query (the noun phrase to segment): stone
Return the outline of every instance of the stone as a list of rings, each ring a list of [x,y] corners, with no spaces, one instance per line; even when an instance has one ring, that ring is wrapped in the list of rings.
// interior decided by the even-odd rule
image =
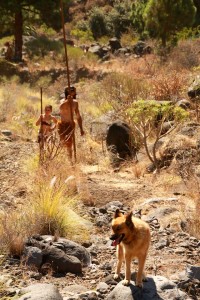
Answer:
[[[80,260],[74,256],[68,255],[64,253],[65,252],[52,246],[47,246],[43,251],[43,263],[50,264],[55,273],[65,273],[70,272],[74,274],[79,274],[82,272],[82,268]]]
[[[124,299],[129,300],[159,300],[164,299],[171,300],[178,299],[183,300],[187,299],[182,297],[183,296],[185,297],[186,294],[177,289],[177,288],[176,284],[166,278],[162,276],[151,276],[153,277],[148,277],[148,281],[144,282],[143,283],[143,287],[142,289],[138,287],[135,286],[135,282],[131,281],[130,285],[128,286],[123,286],[122,281],[118,283],[116,287],[111,291],[106,299],[109,300],[120,300]],[[174,295],[181,294],[182,294],[181,298],[175,298]],[[168,297],[169,296],[165,297],[165,294],[172,294],[172,296]]]
[[[42,236],[44,242],[52,243],[50,244],[59,249],[62,249],[65,253],[65,254],[77,257],[81,262],[83,265],[84,266],[89,266],[91,262],[91,259],[89,251],[84,247],[75,242],[69,240],[64,238],[59,238],[57,242],[53,242],[53,236],[47,236]]]
[[[186,268],[186,276],[187,276],[191,279],[196,279],[200,280],[200,266],[187,265]]]
[[[108,284],[107,284],[104,282],[100,282],[97,286],[96,290],[98,290],[96,291],[102,294],[104,294],[108,292],[109,288]]]
[[[21,300],[63,300],[63,298],[56,287],[54,285],[50,284],[34,284],[20,290],[19,295],[23,295],[18,299]]]
[[[42,263],[42,259],[43,257],[42,252],[39,248],[35,247],[25,247],[24,252],[22,258],[21,258],[24,263],[29,266],[34,266],[39,269]]]
[[[8,137],[12,136],[12,132],[9,130],[1,130],[1,133],[4,135]]]

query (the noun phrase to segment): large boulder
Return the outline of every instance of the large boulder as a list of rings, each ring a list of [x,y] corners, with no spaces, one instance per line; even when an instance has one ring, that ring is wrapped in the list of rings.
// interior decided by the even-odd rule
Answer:
[[[200,76],[197,76],[194,80],[190,86],[188,90],[188,96],[189,96],[191,100],[195,100],[199,98],[200,94]]]
[[[109,41],[109,45],[111,49],[112,54],[113,53],[117,50],[123,47],[121,45],[119,40],[120,39],[118,39],[115,37],[111,38]]]
[[[130,300],[155,300],[162,299],[173,300],[175,299],[184,300],[188,299],[188,295],[178,289],[176,284],[164,277],[160,276],[153,276],[148,278],[148,281],[144,283],[143,289],[136,287],[134,282],[132,280],[130,285],[128,286],[124,286],[123,287],[122,282],[119,282],[112,292],[108,295],[107,300],[119,300],[123,299]]]
[[[63,273],[70,272],[76,274],[81,273],[83,265],[85,267],[91,265],[91,257],[89,252],[86,248],[79,244],[64,238],[60,238],[54,242],[54,237],[50,235],[41,236],[40,235],[31,237],[26,241],[23,255],[22,260],[26,262],[27,261],[29,265],[33,265],[38,268],[44,268],[43,264],[44,265],[50,265],[54,272]]]
[[[121,162],[125,160],[129,157],[131,158],[135,156],[136,154],[136,148],[134,144],[135,144],[131,134],[131,130],[129,126],[125,123],[120,121],[117,121],[113,123],[108,127],[106,138],[106,145],[111,157],[111,161],[114,167],[118,167],[120,163]]]
[[[18,299],[21,300],[63,300],[63,298],[56,287],[54,285],[50,284],[34,284],[20,290],[19,295],[23,295]]]
[[[149,46],[143,41],[138,41],[133,47],[133,51],[136,55],[141,56],[145,54],[150,54],[152,52],[152,48]]]
[[[43,251],[43,263],[48,264],[49,264],[54,271],[54,272],[59,273],[65,273],[70,272],[75,274],[79,274],[82,272],[82,268],[80,260],[74,256],[69,255],[65,254],[65,252],[52,246],[47,246]]]
[[[54,247],[61,249],[68,255],[74,256],[80,260],[84,267],[85,266],[89,266],[91,262],[90,254],[89,253],[86,248],[74,242],[64,238],[59,238],[57,242],[54,243]]]
[[[23,255],[23,259],[21,260],[25,261],[25,264],[29,266],[34,266],[39,269],[41,267],[43,258],[42,250],[37,247],[25,247],[24,250]]]
[[[101,46],[97,44],[93,45],[91,45],[88,50],[88,52],[92,53],[96,55],[100,58],[103,58],[104,54],[105,54]]]

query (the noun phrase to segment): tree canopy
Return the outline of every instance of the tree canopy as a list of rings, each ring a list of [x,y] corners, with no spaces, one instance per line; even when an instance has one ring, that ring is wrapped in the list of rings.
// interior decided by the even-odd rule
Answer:
[[[15,60],[22,60],[22,49],[23,41],[22,39],[24,24],[25,21],[35,18],[35,21],[39,24],[43,22],[49,26],[56,29],[61,28],[60,11],[60,0],[48,0],[48,4],[46,0],[0,0],[0,13],[2,17],[1,22],[2,26],[6,24],[11,28],[11,32],[14,36],[15,44]],[[70,2],[70,0],[63,0],[63,4],[65,9],[67,9]]]
[[[193,0],[158,0],[160,1],[154,0],[149,0],[145,9],[144,13],[144,17],[145,25],[151,36],[162,40],[162,47],[166,47],[166,43],[172,36],[174,34],[178,31],[186,27],[192,26],[195,20],[196,10]]]

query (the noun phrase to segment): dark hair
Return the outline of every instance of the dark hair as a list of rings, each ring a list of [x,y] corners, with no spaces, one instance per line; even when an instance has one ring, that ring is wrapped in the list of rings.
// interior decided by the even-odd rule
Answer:
[[[52,112],[52,105],[47,105],[46,104],[45,109],[50,109]]]
[[[66,100],[68,98],[66,97],[72,93],[73,93],[73,99],[76,99],[76,88],[73,86],[70,87],[70,92],[69,94],[69,89],[67,86],[64,90]]]

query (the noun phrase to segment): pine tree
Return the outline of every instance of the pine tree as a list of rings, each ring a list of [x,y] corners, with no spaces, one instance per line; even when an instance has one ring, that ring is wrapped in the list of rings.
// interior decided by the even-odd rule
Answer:
[[[155,38],[160,39],[163,47],[166,47],[167,41],[169,41],[172,35],[178,31],[185,27],[189,27],[193,24],[195,19],[196,11],[193,0],[149,0],[144,12],[144,17],[145,25],[151,36]]]
[[[2,23],[9,20],[12,27],[11,31],[14,35],[15,48],[15,52],[14,54],[15,60],[20,61],[22,60],[23,32],[23,26],[25,18],[28,18],[30,14],[34,15],[34,14],[39,16],[39,20],[53,27],[61,28],[60,11],[60,1],[58,0],[10,0],[0,0],[0,13],[3,17],[1,20]],[[68,4],[71,0],[63,0],[63,3]]]

